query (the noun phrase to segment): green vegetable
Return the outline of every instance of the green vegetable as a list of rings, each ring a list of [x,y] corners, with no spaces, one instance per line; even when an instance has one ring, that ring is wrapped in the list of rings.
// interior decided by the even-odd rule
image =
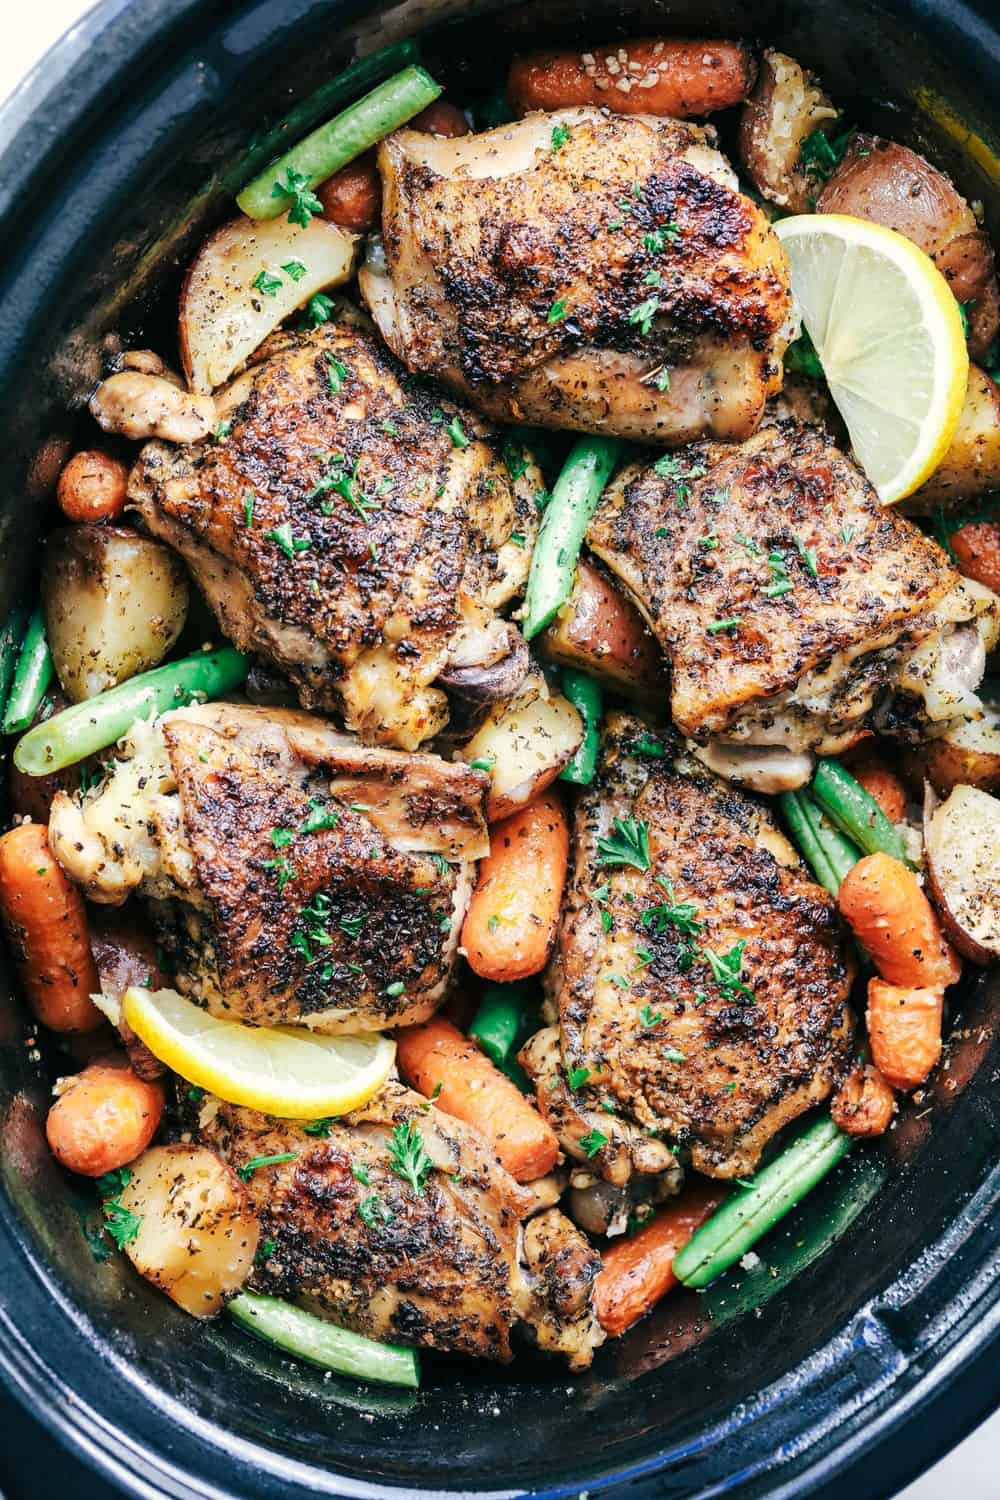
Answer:
[[[390,45],[351,64],[293,108],[279,123],[251,147],[235,168],[222,179],[226,192],[236,193],[284,150],[290,141],[298,140],[338,109],[385,78],[419,59],[419,45],[410,39]]]
[[[684,1285],[697,1288],[705,1287],[738,1260],[799,1201],[851,1150],[854,1141],[839,1130],[828,1115],[811,1125],[775,1159],[757,1173],[749,1187],[735,1194],[695,1233],[674,1259],[673,1272]]]
[[[526,981],[511,983],[491,983],[486,986],[479,1006],[468,1032],[469,1036],[497,1066],[502,1067],[510,1058],[518,1038],[532,988]]]
[[[247,658],[229,646],[209,652],[201,652],[139,675],[87,701],[72,705],[31,730],[19,741],[13,757],[18,770],[38,777],[71,765],[118,741],[139,718],[157,715],[188,703],[193,696],[210,700],[232,691],[245,680],[249,664]]]
[[[822,810],[806,790],[801,790],[780,795],[779,802],[795,842],[821,885],[836,898],[842,879],[861,856],[860,849],[825,820]]]
[[[601,865],[628,865],[645,872],[650,866],[649,835],[649,824],[631,817],[624,819],[614,818],[612,834],[598,837],[596,845]]]
[[[27,612],[22,606],[11,610],[0,630],[0,721],[4,716],[27,623]]]
[[[254,220],[270,220],[287,211],[297,211],[306,193],[431,104],[443,91],[420,66],[410,65],[388,79],[307,136],[256,177],[236,196],[241,210]]]
[[[867,854],[882,852],[909,866],[902,834],[887,818],[878,804],[858,782],[836,760],[828,759],[819,761],[812,786],[812,794],[819,806],[840,830]]]
[[[571,593],[579,553],[587,526],[621,450],[621,444],[614,438],[586,438],[575,442],[564,464],[544,513],[533,554],[526,596],[524,634],[529,641],[549,624]]]
[[[433,1163],[426,1150],[421,1132],[411,1121],[407,1120],[398,1124],[391,1134],[388,1149],[390,1167],[395,1174],[407,1182],[418,1196],[423,1196],[426,1181],[433,1169]]]
[[[297,1159],[297,1152],[287,1152],[270,1155],[258,1155],[253,1157],[243,1165],[236,1169],[238,1175],[243,1182],[248,1182],[255,1172],[267,1166],[285,1163]]]
[[[241,1327],[290,1354],[322,1368],[360,1379],[416,1389],[419,1385],[419,1362],[417,1352],[407,1347],[379,1343],[313,1315],[275,1298],[245,1291],[229,1302],[227,1311]]]
[[[14,669],[13,680],[0,729],[4,735],[15,734],[27,728],[37,711],[54,673],[54,668],[46,637],[41,606],[36,606],[29,619]]]
[[[584,737],[574,754],[560,774],[562,779],[578,785],[589,785],[594,779],[600,745],[600,727],[602,715],[602,693],[599,684],[589,675],[572,668],[564,668],[560,676],[563,694],[581,714],[584,726]]]

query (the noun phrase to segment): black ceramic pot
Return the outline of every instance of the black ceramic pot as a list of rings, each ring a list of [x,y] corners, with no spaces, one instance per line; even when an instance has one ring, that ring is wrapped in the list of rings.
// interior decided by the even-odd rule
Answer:
[[[913,1476],[997,1405],[1000,1344],[998,1098],[1000,983],[983,979],[966,992],[948,1066],[881,1144],[857,1153],[765,1244],[762,1264],[698,1295],[674,1295],[623,1341],[606,1346],[583,1379],[529,1357],[509,1370],[427,1358],[425,1387],[416,1398],[367,1389],[291,1366],[226,1324],[195,1324],[117,1261],[95,1264],[80,1219],[92,1202],[51,1160],[42,1135],[46,1090],[59,1059],[38,1056],[8,981],[0,977],[0,1366],[11,1389],[76,1454],[135,1496],[287,1497],[436,1491],[574,1493],[616,1486],[634,1496],[884,1496]],[[484,87],[518,46],[634,33],[757,33],[818,68],[851,119],[927,151],[983,206],[996,245],[1000,243],[1000,21],[995,0],[775,0],[748,9],[729,0],[400,0],[107,0],[41,64],[0,118],[0,433],[0,615],[31,585],[52,435],[72,435],[78,409],[102,363],[102,339],[114,328],[168,351],[180,268],[201,231],[229,202],[222,179],[248,141],[354,53],[421,29],[430,64],[460,99]]]

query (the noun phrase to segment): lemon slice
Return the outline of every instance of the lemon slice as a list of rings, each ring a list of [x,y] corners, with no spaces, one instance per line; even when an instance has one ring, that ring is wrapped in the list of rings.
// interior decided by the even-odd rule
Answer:
[[[821,363],[834,400],[846,424],[856,456],[885,506],[900,500],[916,490],[941,463],[957,427],[966,392],[969,362],[958,304],[940,272],[923,252],[896,231],[844,215],[819,214],[788,217],[773,225],[789,258],[793,296]]]
[[[395,1059],[395,1043],[381,1033],[321,1036],[302,1028],[253,1027],[215,1018],[172,989],[150,991],[132,986],[123,994],[123,1017],[156,1057],[181,1077],[231,1103],[244,1105],[272,1115],[298,1119],[340,1115],[365,1104],[383,1084]]]

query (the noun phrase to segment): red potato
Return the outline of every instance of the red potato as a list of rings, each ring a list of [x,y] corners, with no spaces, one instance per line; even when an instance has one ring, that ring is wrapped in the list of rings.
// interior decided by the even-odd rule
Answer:
[[[943,1010],[943,991],[939,988],[923,988],[900,986],[873,979],[869,983],[866,1019],[874,1063],[883,1079],[894,1088],[910,1090],[924,1082],[942,1054],[941,1029]]]
[[[323,206],[323,218],[347,230],[358,233],[368,232],[379,222],[381,211],[381,181],[376,167],[374,152],[368,152],[330,177],[315,190]]]
[[[94,906],[90,910],[90,932],[91,948],[99,974],[101,993],[119,1007],[125,990],[132,986],[141,986],[156,990],[169,987],[170,981],[159,964],[160,949],[141,910],[130,904],[119,908]],[[121,1016],[116,1024],[133,1070],[141,1079],[150,1080],[163,1076],[168,1070],[135,1034]]]
[[[982,584],[1000,594],[1000,523],[986,521],[968,524],[959,528],[951,535],[951,544],[959,570],[964,576]]]
[[[808,171],[801,158],[803,142],[819,128],[831,133],[836,127],[837,113],[816,76],[786,54],[770,49],[764,53],[755,88],[742,113],[739,136],[739,156],[761,196],[794,213],[808,212],[819,188],[819,179]]]
[[[406,127],[446,138],[457,138],[469,134],[469,126],[465,116],[461,110],[443,99],[438,99],[409,121]]]
[[[507,96],[516,114],[523,115],[535,110],[553,111],[576,106],[597,105],[625,114],[650,114],[684,119],[705,115],[744,102],[753,86],[757,68],[749,49],[738,43],[723,41],[691,41],[644,38],[579,52],[542,51],[515,59],[508,75]]]
[[[973,786],[957,786],[943,803],[929,793],[925,806],[924,837],[930,888],[946,933],[961,953],[982,967],[1000,963],[1000,800]]]
[[[884,1134],[891,1122],[895,1107],[894,1091],[876,1067],[869,1064],[859,1066],[845,1081],[835,1095],[831,1103],[831,1116],[835,1124],[846,1134],[861,1138],[871,1138]]]
[[[526,807],[490,827],[490,854],[480,863],[477,881],[462,928],[462,946],[473,971],[487,980],[509,982],[536,974],[544,967],[556,933],[568,863],[569,827],[562,803],[553,792],[546,792]]]
[[[45,826],[23,823],[0,838],[0,913],[18,973],[37,1020],[50,1029],[61,1032],[85,1032],[97,1029],[105,1019],[89,997],[101,988],[90,948],[86,912],[80,892],[70,883],[50,851]]]
[[[97,1060],[71,1079],[66,1080],[46,1121],[46,1134],[52,1152],[64,1167],[78,1174],[95,1177],[129,1164],[147,1148],[161,1122],[165,1099],[162,1085],[140,1079],[123,1058]]]
[[[661,651],[634,604],[610,580],[605,573],[591,562],[580,560],[571,597],[539,638],[540,649],[550,661],[588,673],[607,687],[635,698],[664,700],[667,692],[666,671]]]

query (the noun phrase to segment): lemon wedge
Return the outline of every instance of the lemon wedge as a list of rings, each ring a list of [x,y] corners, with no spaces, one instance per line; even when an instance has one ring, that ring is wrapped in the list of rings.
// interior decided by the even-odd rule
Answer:
[[[153,992],[132,986],[123,995],[122,1009],[125,1020],[156,1057],[184,1079],[230,1102],[277,1116],[299,1119],[341,1115],[366,1103],[383,1084],[395,1060],[395,1042],[380,1033],[322,1036],[303,1028],[254,1027],[213,1017],[176,991],[166,989]]]
[[[818,214],[787,217],[773,226],[790,260],[792,294],[823,368],[833,398],[845,422],[858,460],[886,506],[914,492],[940,464],[954,435],[965,400],[969,363],[959,306],[945,280],[926,254],[894,230],[845,215]]]

